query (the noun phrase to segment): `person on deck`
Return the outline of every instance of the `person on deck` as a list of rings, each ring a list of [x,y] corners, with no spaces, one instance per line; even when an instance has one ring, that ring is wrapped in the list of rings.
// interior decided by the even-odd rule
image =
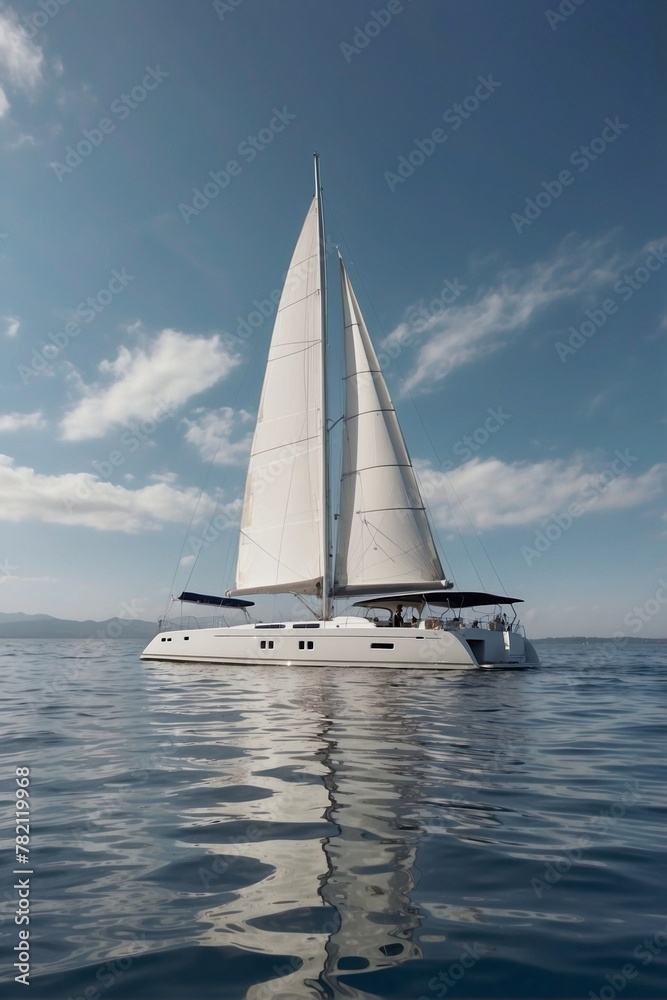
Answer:
[[[393,617],[393,627],[402,627],[403,625],[402,605],[398,604]]]

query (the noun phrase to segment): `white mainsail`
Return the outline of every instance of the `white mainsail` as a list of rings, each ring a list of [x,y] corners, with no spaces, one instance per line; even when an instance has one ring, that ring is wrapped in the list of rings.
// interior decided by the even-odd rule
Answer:
[[[321,594],[325,560],[324,437],[323,336],[321,270],[320,264],[321,226],[317,195],[308,212],[291,261],[275,321],[250,458],[241,520],[239,548],[234,594],[294,592],[304,594]]]
[[[444,573],[433,540],[414,472],[392,402],[354,292],[341,258],[340,264],[344,314],[346,387],[343,438],[343,460],[334,593],[340,596],[377,590],[423,587],[430,590],[443,586]]]

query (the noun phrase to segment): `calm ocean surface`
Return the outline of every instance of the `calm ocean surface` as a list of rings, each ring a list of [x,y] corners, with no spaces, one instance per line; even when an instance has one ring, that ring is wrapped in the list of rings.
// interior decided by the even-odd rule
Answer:
[[[437,673],[237,668],[139,663],[139,649],[124,641],[4,641],[0,722],[2,776],[2,995],[94,1000],[241,998],[264,1000],[302,998],[581,997],[664,998],[667,994],[667,940],[665,746],[667,642],[544,641],[537,644],[543,668],[524,672]],[[30,987],[15,983],[18,938],[16,868],[29,871]],[[16,767],[30,767],[30,866],[14,862]]]

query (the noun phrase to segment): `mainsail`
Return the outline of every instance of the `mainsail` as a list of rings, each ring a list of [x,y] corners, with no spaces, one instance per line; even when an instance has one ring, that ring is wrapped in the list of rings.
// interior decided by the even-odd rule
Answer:
[[[343,459],[334,594],[340,596],[423,585],[429,580],[433,589],[443,585],[443,570],[433,540],[414,472],[392,402],[354,292],[341,258],[340,264],[344,314],[346,387],[343,438]]]
[[[252,446],[241,520],[239,548],[234,594],[294,592],[304,594],[321,594],[325,560],[324,439],[323,336],[321,270],[321,223],[317,194],[306,218],[292,258],[276,317]]]

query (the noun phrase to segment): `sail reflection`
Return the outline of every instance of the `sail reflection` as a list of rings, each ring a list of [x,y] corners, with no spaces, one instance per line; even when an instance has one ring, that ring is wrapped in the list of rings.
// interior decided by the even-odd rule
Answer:
[[[422,918],[410,899],[417,879],[416,856],[423,830],[417,818],[425,752],[414,737],[414,723],[386,699],[377,674],[365,671],[353,679],[335,671],[257,671],[251,684],[279,686],[280,704],[269,725],[259,727],[242,714],[229,733],[236,747],[247,752],[236,761],[225,761],[223,774],[208,777],[222,792],[233,783],[250,784],[257,794],[250,801],[217,800],[214,826],[209,805],[188,810],[184,818],[197,829],[216,830],[216,843],[206,837],[212,872],[234,860],[270,866],[270,873],[217,906],[199,911],[202,944],[230,946],[276,958],[273,977],[246,990],[247,1000],[318,997],[374,998],[377,993],[363,989],[364,976],[422,957],[415,935]],[[243,701],[253,700],[246,671]]]

